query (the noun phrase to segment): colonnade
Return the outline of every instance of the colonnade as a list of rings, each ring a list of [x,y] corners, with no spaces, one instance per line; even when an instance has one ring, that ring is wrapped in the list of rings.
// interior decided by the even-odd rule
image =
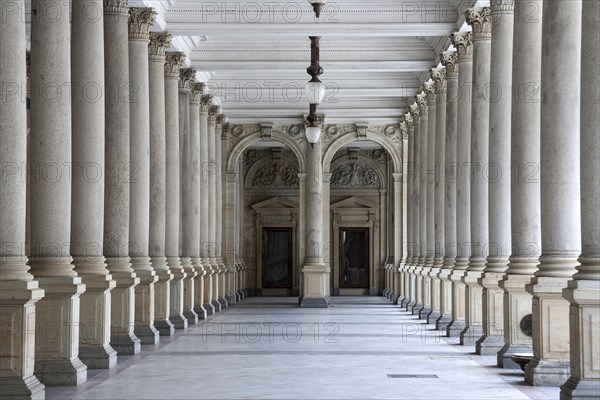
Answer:
[[[0,325],[2,329],[0,383],[7,398],[44,398],[44,385],[78,385],[87,380],[87,370],[112,368],[120,355],[139,354],[142,344],[157,344],[162,336],[168,336],[243,298],[235,260],[221,258],[221,128],[227,120],[201,83],[195,82],[196,70],[182,67],[187,55],[168,51],[172,38],[168,32],[149,32],[157,17],[153,8],[128,7],[128,0],[72,0],[56,12],[57,3],[32,0],[31,50],[26,52],[24,1],[2,0],[3,19],[0,25],[0,79],[6,87],[0,107],[2,175],[1,183]],[[92,19],[88,10],[104,10]]]
[[[490,7],[471,8],[464,13],[472,32],[455,32],[451,37],[454,50],[441,53],[442,67],[431,69],[431,83],[426,83],[405,117],[409,136],[407,212],[408,240],[406,261],[397,267],[400,305],[476,351],[479,355],[497,355],[497,365],[506,368],[518,367],[511,358],[515,353],[532,352],[532,361],[525,367],[525,381],[532,385],[561,386],[561,398],[596,398],[600,393],[599,337],[600,315],[600,110],[598,103],[600,93],[598,68],[599,4],[593,1],[523,0],[492,0]]]

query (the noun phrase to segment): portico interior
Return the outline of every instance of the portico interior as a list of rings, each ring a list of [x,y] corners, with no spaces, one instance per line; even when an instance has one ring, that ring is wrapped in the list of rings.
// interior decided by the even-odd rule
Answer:
[[[596,0],[371,0],[257,2],[248,0],[0,0],[0,398],[6,399],[85,398],[211,398],[441,398],[524,398],[600,399],[600,2]],[[324,101],[309,106],[304,84],[323,67]],[[375,373],[406,380],[406,392]],[[319,342],[331,329],[347,342]],[[265,376],[279,376],[275,392],[263,384]],[[281,324],[283,329],[265,334],[259,324]],[[438,379],[430,388],[412,379]],[[274,344],[272,349],[251,341],[258,338]],[[217,384],[209,390],[201,387],[204,378]],[[239,342],[223,344],[232,334]],[[331,356],[337,368],[330,376]]]

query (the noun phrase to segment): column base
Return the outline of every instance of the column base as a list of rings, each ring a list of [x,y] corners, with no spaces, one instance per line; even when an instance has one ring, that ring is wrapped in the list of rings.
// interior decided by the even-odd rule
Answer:
[[[210,303],[205,303],[204,305],[203,303],[203,308],[205,308],[207,312],[208,315],[214,315],[216,312],[215,307]]]
[[[442,315],[435,321],[436,329],[436,330],[447,331],[447,327],[448,327],[452,320],[452,316],[450,315]]]
[[[569,379],[570,371],[570,365],[569,361],[557,360],[540,360],[535,358],[525,366],[525,382],[533,386],[546,386],[557,387],[562,385]]]
[[[79,359],[86,365],[88,369],[109,369],[113,367],[117,364],[117,352],[108,344],[104,345],[87,345],[79,347]]]
[[[56,359],[35,360],[35,374],[42,383],[47,386],[77,386],[87,381],[87,367],[83,364],[79,358],[67,359],[62,358]]]
[[[520,369],[520,365],[514,362],[511,357],[517,353],[529,353],[533,354],[533,348],[524,346],[519,347],[517,346],[511,346],[505,343],[505,346],[498,352],[497,357],[497,366],[506,369]]]
[[[600,396],[600,381],[596,380],[586,380],[582,381],[571,376],[561,387],[560,400],[570,400],[574,399],[583,400],[597,400]]]
[[[184,329],[188,328],[188,320],[181,314],[170,314],[169,319],[173,325],[175,329]]]
[[[185,310],[183,313],[184,317],[187,319],[188,325],[195,325],[198,323],[199,317],[197,313],[195,311],[191,310]]]
[[[150,344],[151,345],[159,343],[160,337],[158,330],[152,325],[136,325],[134,328],[134,333],[140,340],[142,345],[146,345]]]
[[[45,400],[45,387],[33,374],[32,376],[22,379],[15,377],[4,377],[0,378],[0,383],[2,399],[11,400],[22,400],[26,399],[31,400]]]
[[[301,301],[300,302],[300,307],[303,308],[327,308],[329,307],[328,298],[322,297],[302,297]]]
[[[229,306],[229,304],[225,297],[222,297],[218,299],[218,301],[221,305],[222,310],[223,309],[227,309]]]
[[[418,312],[418,316],[420,320],[421,319],[427,320],[427,316],[432,312],[431,308],[427,306],[423,306]]]
[[[480,339],[483,334],[483,330],[481,326],[469,325],[460,333],[460,345],[475,345],[478,340]]]
[[[465,330],[466,326],[466,324],[465,320],[452,320],[448,325],[446,329],[446,335],[447,337],[456,338],[460,337],[461,333]]]
[[[235,294],[230,294],[226,296],[226,299],[230,305],[235,305],[237,299],[236,298]]]
[[[411,307],[410,305],[408,311],[410,311],[412,315],[416,315],[418,316],[420,311],[423,309],[423,304],[422,304],[418,302],[414,302],[414,303]]]
[[[501,351],[504,345],[504,336],[494,335],[482,335],[476,343],[476,354],[486,356],[497,356],[498,352]]]
[[[132,332],[122,334],[112,334],[110,344],[113,349],[117,352],[117,355],[132,355],[139,354],[141,350],[141,340]]]
[[[215,299],[211,301],[211,305],[212,304],[215,311],[216,312],[220,312],[221,310],[222,305],[221,304],[217,299]]]
[[[207,319],[207,311],[204,307],[203,305],[196,305],[194,309],[194,312],[199,316],[197,317],[201,320],[203,320]]]
[[[161,320],[159,321],[155,320],[154,322],[154,326],[157,330],[160,336],[173,336],[174,334],[175,329],[173,324],[168,320]]]
[[[427,324],[436,324],[436,321],[440,318],[441,314],[442,313],[438,310],[432,310],[427,316]]]

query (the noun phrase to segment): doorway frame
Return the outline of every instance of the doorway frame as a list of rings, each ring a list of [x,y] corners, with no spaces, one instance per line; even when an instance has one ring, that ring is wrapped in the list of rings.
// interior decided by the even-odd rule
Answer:
[[[371,231],[370,227],[338,227],[338,238],[339,242],[338,244],[340,251],[338,252],[339,258],[338,263],[340,270],[338,274],[338,286],[340,290],[353,289],[369,289],[371,284],[370,274],[371,266],[371,259],[370,255],[371,251],[370,231]],[[343,275],[341,272],[342,266],[342,260],[344,256],[344,252],[343,233],[345,231],[365,232],[365,250],[364,261],[366,266],[365,270],[366,280],[366,287],[355,287],[357,286],[342,287],[343,285],[342,279]]]
[[[275,227],[269,226],[262,226],[262,232],[261,245],[262,245],[260,270],[262,270],[262,290],[283,289],[291,291],[294,281],[293,277],[294,267],[294,251],[293,247],[294,235],[294,227],[283,227],[279,226]],[[267,231],[285,232],[289,233],[287,246],[288,250],[288,286],[272,287],[265,287],[267,269],[266,268],[266,261],[268,240],[267,242],[266,238]]]

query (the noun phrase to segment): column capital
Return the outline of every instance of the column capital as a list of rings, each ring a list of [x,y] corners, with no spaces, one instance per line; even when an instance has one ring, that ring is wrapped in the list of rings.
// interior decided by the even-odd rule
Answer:
[[[435,106],[436,104],[436,95],[435,84],[433,83],[427,82],[423,84],[423,88],[426,95],[426,103],[428,107]]]
[[[456,51],[445,51],[441,53],[441,61],[444,66],[446,70],[446,79],[454,79],[458,78],[459,68],[457,53]]]
[[[451,35],[451,40],[453,45],[457,50],[457,56],[458,62],[471,62],[473,57],[472,32],[456,32]]]
[[[149,61],[160,62],[165,62],[165,57],[166,49],[171,46],[172,39],[172,35],[167,32],[150,32],[150,42],[148,47],[149,57]]]
[[[408,137],[408,126],[406,121],[404,120],[399,123],[399,128],[402,135],[402,139],[407,139]]]
[[[231,126],[230,123],[226,122],[222,124],[222,131],[221,138],[222,140],[226,140],[229,133],[230,127]]]
[[[203,95],[201,99],[201,108],[200,112],[204,114],[208,114],[213,100],[213,96],[209,95]]]
[[[437,93],[446,93],[447,89],[446,71],[444,67],[436,68],[430,68],[430,74],[435,84],[435,89]]]
[[[196,70],[191,68],[187,68],[183,69],[180,69],[179,76],[179,90],[182,91],[190,91],[192,83],[193,83],[195,78],[196,72]]]
[[[491,0],[490,5],[491,10],[491,14],[504,13],[513,13],[514,11],[514,0]]]
[[[416,102],[410,106],[410,113],[412,117],[413,121],[413,124],[418,124],[420,121],[420,114],[421,110],[419,104]]]
[[[219,113],[216,118],[216,124],[218,125],[222,125],[226,123],[227,119],[225,114]]]
[[[405,122],[409,131],[413,129],[414,127],[414,123],[415,123],[414,119],[412,115],[412,109],[411,111],[411,112],[405,114],[404,117]],[[412,104],[411,107],[412,108]]]
[[[123,14],[127,15],[129,13],[128,0],[104,0],[104,15],[115,14]]]
[[[472,41],[485,40],[491,40],[491,29],[492,21],[490,15],[491,7],[473,7],[475,8],[470,8],[465,11],[466,22],[472,27]]]
[[[129,40],[144,40],[148,41],[150,38],[149,29],[155,22],[157,14],[156,9],[149,7],[129,7],[129,21],[128,25],[129,31]]]
[[[190,104],[196,106],[200,106],[202,97],[202,92],[204,88],[204,84],[200,83],[192,83],[191,85],[190,98]]]
[[[208,113],[208,120],[209,124],[216,124],[218,115],[219,115],[220,111],[220,107],[215,105],[211,105],[209,108]]]
[[[421,93],[417,95],[417,102],[420,109],[420,114],[427,116],[427,110],[428,112],[427,105],[427,98],[425,93]]]
[[[176,79],[180,79],[179,78],[180,69],[184,62],[187,55],[183,52],[166,52],[165,77]]]

